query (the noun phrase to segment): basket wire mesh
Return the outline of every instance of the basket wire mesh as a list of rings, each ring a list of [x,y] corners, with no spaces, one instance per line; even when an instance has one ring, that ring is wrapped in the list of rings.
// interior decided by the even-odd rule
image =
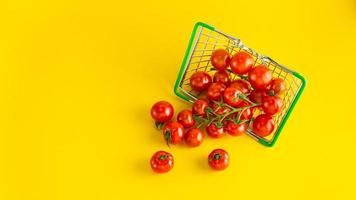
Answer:
[[[246,133],[265,146],[272,146],[276,141],[286,121],[305,86],[305,79],[297,73],[279,64],[270,58],[260,54],[243,44],[240,39],[231,36],[221,32],[210,25],[199,22],[195,26],[176,82],[175,87],[175,93],[180,97],[190,102],[194,102],[198,98],[200,94],[192,89],[189,84],[191,75],[198,71],[204,71],[208,73],[212,76],[216,72],[210,62],[210,57],[213,51],[217,49],[225,49],[232,55],[240,51],[244,51],[250,53],[253,57],[255,61],[254,65],[263,64],[267,66],[273,73],[274,78],[278,77],[284,79],[287,85],[286,90],[280,97],[283,101],[283,106],[280,113],[274,116],[275,124],[275,128],[273,133],[266,137],[260,137],[253,133],[253,132],[250,126]],[[230,72],[232,80],[239,79],[240,77]],[[255,117],[261,112],[256,108],[254,115]]]

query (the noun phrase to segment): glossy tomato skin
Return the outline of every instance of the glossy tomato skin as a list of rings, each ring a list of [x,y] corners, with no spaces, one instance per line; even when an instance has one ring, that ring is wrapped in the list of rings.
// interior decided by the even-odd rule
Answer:
[[[215,170],[223,170],[227,168],[229,164],[229,156],[227,152],[225,150],[221,149],[215,149],[209,154],[208,159],[208,163],[211,168]]]
[[[236,107],[243,101],[239,96],[241,94],[242,94],[241,90],[238,89],[234,87],[229,86],[231,87],[226,88],[224,92],[223,97],[224,102],[231,106]]]
[[[171,144],[178,144],[182,141],[184,134],[184,126],[178,122],[172,121],[170,121],[163,126],[163,135],[165,140],[168,145]]]
[[[271,83],[272,79],[272,72],[264,65],[260,65],[251,69],[248,75],[249,81],[254,88],[258,90],[265,90],[267,86]]]
[[[283,105],[283,101],[277,96],[266,96],[262,98],[262,108],[265,113],[271,115],[277,114],[281,109]]]
[[[243,134],[245,132],[247,128],[247,124],[245,123],[243,123],[237,124],[232,121],[228,121],[225,126],[224,129],[227,133],[233,136],[239,136]]]
[[[210,59],[211,63],[218,71],[222,71],[226,70],[226,69],[229,65],[229,64],[231,57],[229,53],[226,50],[222,49],[216,49],[212,54]]]
[[[250,120],[253,116],[254,111],[254,107],[249,107],[251,108],[246,108],[246,109],[242,111],[240,118],[240,120]],[[252,105],[249,103],[244,101],[237,107],[240,108],[246,107]]]
[[[234,74],[242,75],[248,73],[251,69],[254,63],[254,60],[250,54],[240,51],[242,52],[237,52],[237,53],[233,55],[230,61],[230,67]]]
[[[200,116],[206,116],[206,110],[209,106],[209,105],[208,101],[207,101],[203,99],[199,99],[195,101],[192,106],[192,110],[193,114]]]
[[[193,115],[192,111],[186,109],[179,112],[179,114],[177,116],[177,121],[185,127],[183,128],[188,128],[192,127],[195,123],[194,118],[193,120]]]
[[[221,100],[223,92],[225,91],[226,87],[223,83],[212,83],[208,89],[207,94],[209,100]]]
[[[204,137],[204,134],[200,129],[196,128],[191,128],[186,132],[184,136],[185,142],[189,147],[195,147],[199,146],[202,142]]]
[[[286,85],[285,81],[281,78],[275,78],[277,79],[273,79],[270,85],[270,89],[268,90],[272,90],[275,95],[279,95],[283,94],[283,93],[286,89]]]
[[[259,136],[261,137],[265,137],[269,135],[273,132],[274,128],[274,122],[273,118],[269,115],[265,114],[260,114],[262,115],[257,116],[253,122],[252,128],[254,133]]]
[[[222,83],[226,85],[229,85],[231,81],[231,77],[229,73],[226,71],[218,71],[214,74],[213,78],[213,82],[220,83]]]
[[[190,84],[191,88],[195,90],[200,92],[205,90],[209,87],[212,82],[212,80],[211,76],[207,73],[202,71],[197,71],[199,72],[195,72],[190,78]]]
[[[157,173],[165,173],[169,171],[173,168],[174,164],[174,160],[172,155],[170,153],[163,151],[157,151],[151,158],[150,162],[152,170]]]
[[[217,126],[216,123],[212,122],[214,123],[212,123],[208,126],[206,127],[206,131],[209,136],[213,138],[219,138],[223,136],[224,134],[224,130],[223,126]]]
[[[268,96],[267,92],[266,91],[252,90],[249,96],[248,96],[251,101],[255,103],[262,103],[262,101],[263,97]]]
[[[250,84],[250,83],[242,79],[240,79],[232,81],[230,85],[228,86],[233,87],[234,87],[238,89],[243,93],[246,94],[250,92],[251,85]]]
[[[174,115],[174,111],[173,107],[169,102],[165,101],[159,101],[152,106],[151,111],[151,115],[154,120],[161,123],[166,122],[172,119],[173,115]]]

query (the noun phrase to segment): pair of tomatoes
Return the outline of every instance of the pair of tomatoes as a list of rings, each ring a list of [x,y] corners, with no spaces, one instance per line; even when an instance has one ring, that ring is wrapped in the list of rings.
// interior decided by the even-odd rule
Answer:
[[[165,173],[169,171],[173,168],[174,164],[174,160],[173,155],[165,151],[157,151],[151,158],[150,162],[152,170],[158,173]],[[229,163],[229,155],[225,150],[221,149],[215,149],[209,154],[208,159],[208,163],[211,168],[215,170],[222,170],[228,167]]]

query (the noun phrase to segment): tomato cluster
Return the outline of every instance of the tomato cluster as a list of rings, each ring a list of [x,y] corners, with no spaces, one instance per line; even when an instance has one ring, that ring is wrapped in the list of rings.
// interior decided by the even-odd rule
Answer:
[[[273,78],[271,70],[266,66],[262,64],[254,66],[255,61],[249,53],[241,51],[231,56],[225,49],[218,49],[213,52],[210,59],[214,72],[213,76],[204,71],[196,71],[190,78],[190,85],[192,89],[199,93],[199,98],[192,105],[191,109],[185,109],[179,112],[176,120],[173,120],[174,110],[172,105],[165,101],[161,101],[154,104],[151,110],[151,114],[156,123],[157,127],[162,129],[164,139],[168,145],[173,144],[178,144],[184,141],[188,147],[197,147],[202,143],[204,136],[203,127],[210,138],[218,138],[222,137],[227,133],[232,136],[238,136],[243,134],[249,126],[258,137],[265,137],[269,135],[274,131],[275,125],[273,116],[280,112],[283,106],[283,102],[279,95],[283,94],[286,88],[285,80],[278,78]],[[228,163],[228,155],[223,149],[216,149],[208,157],[209,165],[214,169],[223,169],[227,167]],[[161,156],[157,162],[167,164],[164,158],[170,156]],[[237,79],[232,80],[231,74],[234,74]],[[258,108],[261,112],[255,112]],[[170,169],[173,165],[165,168]]]

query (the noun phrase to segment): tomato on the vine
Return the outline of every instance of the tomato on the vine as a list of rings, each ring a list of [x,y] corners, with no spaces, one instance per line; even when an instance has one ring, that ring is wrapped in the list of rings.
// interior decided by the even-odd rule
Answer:
[[[190,78],[190,84],[191,88],[195,90],[200,92],[205,90],[209,87],[212,82],[212,80],[211,76],[207,73],[202,71],[197,71],[199,72],[195,72]]]
[[[232,110],[223,103],[215,102],[213,102],[211,106],[212,109],[214,113],[219,114],[217,115],[222,115],[227,113],[231,111]]]
[[[209,154],[208,158],[208,162],[210,167],[215,170],[223,170],[228,167],[229,163],[229,157],[228,153],[225,150],[221,149],[215,149]]]
[[[253,122],[252,128],[254,133],[259,136],[261,137],[265,137],[269,135],[273,132],[274,128],[274,122],[273,118],[269,115],[265,114],[260,114],[262,115],[257,116]]]
[[[218,122],[212,122],[211,124],[206,127],[207,134],[211,137],[214,138],[219,138],[223,136],[224,134],[224,130],[223,125]]]
[[[262,108],[265,113],[271,115],[273,115],[279,112],[281,109],[283,105],[283,101],[277,96],[267,96],[262,98]]]
[[[199,99],[195,101],[194,102],[192,106],[192,110],[193,114],[200,116],[206,116],[206,110],[209,106],[209,104],[206,100],[200,99]]]
[[[231,106],[237,107],[242,101],[242,100],[239,95],[243,92],[237,88],[233,87],[229,87],[225,89],[223,96],[224,102]]]
[[[208,89],[207,94],[207,95],[210,101],[211,100],[220,100],[224,91],[226,88],[226,87],[223,83],[219,83],[219,82],[217,83],[212,83]]]
[[[151,115],[154,120],[161,123],[166,122],[172,119],[174,112],[173,106],[168,102],[166,101],[159,101],[152,106],[151,111]]]
[[[251,69],[248,75],[249,81],[254,88],[260,90],[265,90],[267,86],[271,83],[272,79],[272,72],[264,65],[260,65]]]
[[[242,93],[246,94],[250,92],[250,83],[242,79],[240,79],[232,81],[230,85],[228,86],[233,87],[234,87],[240,90],[241,90]]]
[[[178,122],[172,121],[170,121],[163,126],[163,135],[167,145],[172,144],[177,144],[181,142],[183,138],[184,134],[184,129],[183,125]]]
[[[219,71],[227,70],[225,69],[228,67],[231,57],[229,53],[226,50],[222,49],[216,49],[212,54],[210,60],[212,65]]]
[[[200,145],[202,143],[204,136],[203,132],[200,129],[196,128],[191,128],[186,132],[184,136],[185,142],[188,146],[192,147],[196,147]]]
[[[213,82],[218,82],[222,83],[226,85],[230,84],[230,80],[231,80],[230,74],[226,71],[218,71],[214,74],[213,78]]]
[[[172,169],[174,165],[174,161],[173,157],[170,153],[163,151],[157,151],[151,158],[150,162],[152,170],[158,173],[163,173],[167,172]]]
[[[232,121],[227,121],[226,126],[225,124],[224,130],[228,133],[233,136],[237,136],[241,135],[245,132],[247,128],[247,124],[245,123],[236,123]]]
[[[248,107],[250,108],[245,108],[244,110],[239,113],[241,113],[240,116],[240,120],[250,120],[253,116],[254,111],[254,107]],[[244,101],[237,107],[239,108],[243,108],[251,105],[251,104],[245,101]]]
[[[230,67],[232,71],[236,74],[241,75],[248,73],[251,69],[254,63],[254,60],[251,55],[245,52],[240,51],[240,52],[237,53],[233,55],[230,61]]]
[[[286,85],[285,81],[281,78],[275,78],[277,79],[273,79],[270,85],[270,89],[268,90],[272,90],[275,95],[278,95],[283,94],[283,93],[286,89]]]
[[[177,121],[183,125],[185,129],[186,128],[189,128],[193,126],[195,122],[193,118],[193,114],[192,111],[191,111],[187,109],[180,111],[179,114],[177,116]]]

